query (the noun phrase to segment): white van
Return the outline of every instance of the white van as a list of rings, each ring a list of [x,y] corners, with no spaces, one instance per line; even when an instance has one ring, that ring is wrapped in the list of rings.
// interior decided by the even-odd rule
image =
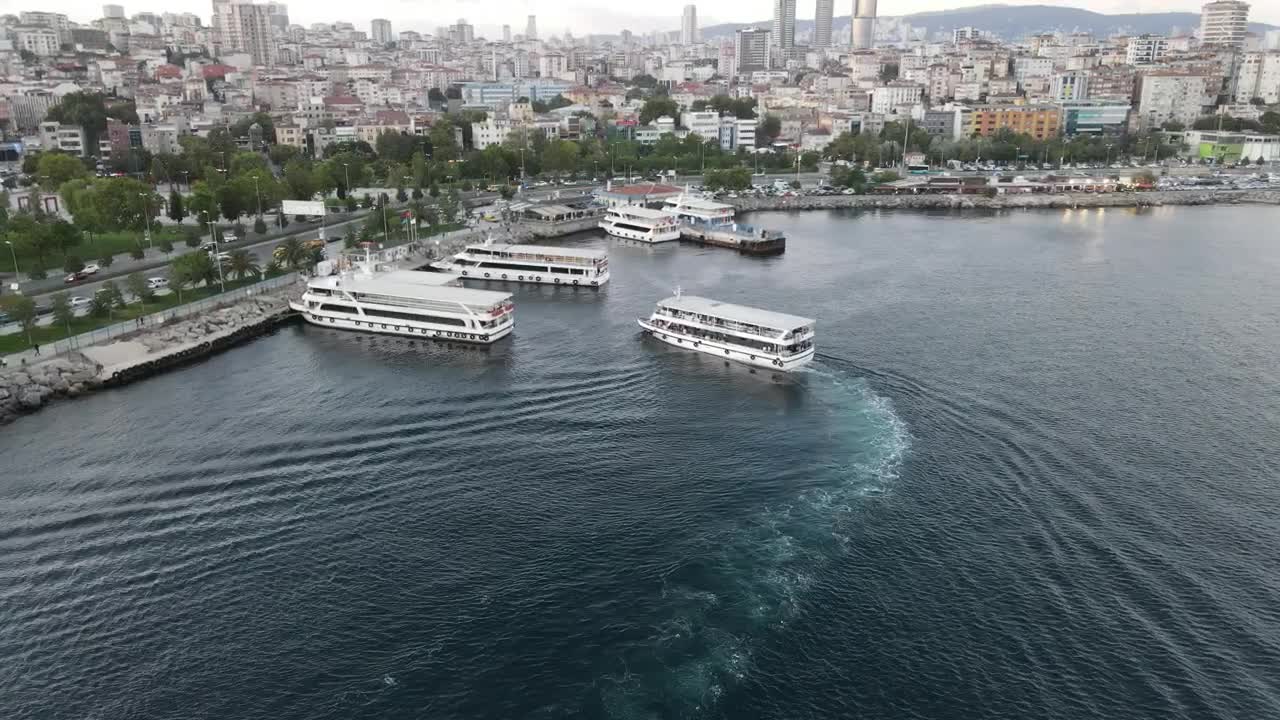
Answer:
[[[169,281],[167,278],[159,277],[152,277],[147,280],[147,288],[153,290],[167,288],[169,285]]]

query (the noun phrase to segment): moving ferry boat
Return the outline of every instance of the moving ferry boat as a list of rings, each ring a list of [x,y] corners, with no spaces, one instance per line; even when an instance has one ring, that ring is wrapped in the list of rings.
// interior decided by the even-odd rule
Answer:
[[[620,238],[650,243],[659,243],[679,240],[681,236],[680,230],[676,217],[670,213],[641,206],[622,205],[609,208],[599,226],[608,234]]]
[[[660,301],[651,317],[637,320],[644,332],[666,343],[758,367],[787,371],[793,370],[810,362],[815,355],[814,332],[815,320],[693,296],[682,296],[678,290],[676,295]]]
[[[432,264],[433,268],[470,278],[551,284],[577,285],[597,287],[605,284],[610,279],[607,252],[602,250],[508,244],[472,244],[453,256]]]
[[[321,326],[377,333],[486,344],[492,343],[511,333],[514,323],[514,308],[510,294],[457,287],[457,277],[427,272],[399,270],[376,273],[360,271],[311,278],[301,299],[290,302],[290,307],[303,315],[307,322]]]

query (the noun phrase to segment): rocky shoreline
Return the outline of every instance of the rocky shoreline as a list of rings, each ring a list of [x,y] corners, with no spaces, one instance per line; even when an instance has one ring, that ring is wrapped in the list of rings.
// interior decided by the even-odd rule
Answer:
[[[0,371],[0,426],[33,412],[56,400],[77,397],[101,388],[118,386],[144,378],[173,366],[201,358],[267,332],[293,315],[287,304],[287,289],[239,299],[206,313],[145,328],[105,345],[95,346],[40,362]]]
[[[1160,191],[1113,193],[1069,193],[1000,195],[996,196],[947,194],[943,195],[853,195],[733,198],[726,201],[740,211],[797,210],[853,208],[898,209],[1028,209],[1126,207],[1148,207],[1182,205],[1255,204],[1280,205],[1280,189],[1260,190]]]

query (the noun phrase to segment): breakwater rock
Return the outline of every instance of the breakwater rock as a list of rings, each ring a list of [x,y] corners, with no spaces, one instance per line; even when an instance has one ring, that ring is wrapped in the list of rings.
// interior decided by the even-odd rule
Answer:
[[[35,411],[54,399],[77,396],[102,386],[101,366],[93,360],[78,353],[69,353],[63,356],[30,365],[0,371],[0,425],[10,422],[25,413]]]
[[[149,319],[151,323],[108,344],[90,346],[38,363],[0,371],[0,424],[10,422],[23,414],[36,411],[54,399],[75,397],[97,389],[125,384],[150,376],[167,368],[204,357],[267,332],[293,315],[288,306],[288,289],[243,298],[189,317],[165,321],[155,316]]]
[[[925,195],[854,195],[734,198],[726,201],[741,211],[831,209],[850,208],[900,209],[1027,209],[1117,207],[1147,207],[1173,205],[1200,205],[1249,203],[1280,204],[1280,190],[1159,191],[1112,193],[1035,193],[988,196],[949,194]]]

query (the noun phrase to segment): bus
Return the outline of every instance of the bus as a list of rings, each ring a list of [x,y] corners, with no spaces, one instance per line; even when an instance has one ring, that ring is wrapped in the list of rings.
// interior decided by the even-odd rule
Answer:
[[[929,165],[925,164],[911,164],[906,167],[909,175],[927,175],[930,171]]]

